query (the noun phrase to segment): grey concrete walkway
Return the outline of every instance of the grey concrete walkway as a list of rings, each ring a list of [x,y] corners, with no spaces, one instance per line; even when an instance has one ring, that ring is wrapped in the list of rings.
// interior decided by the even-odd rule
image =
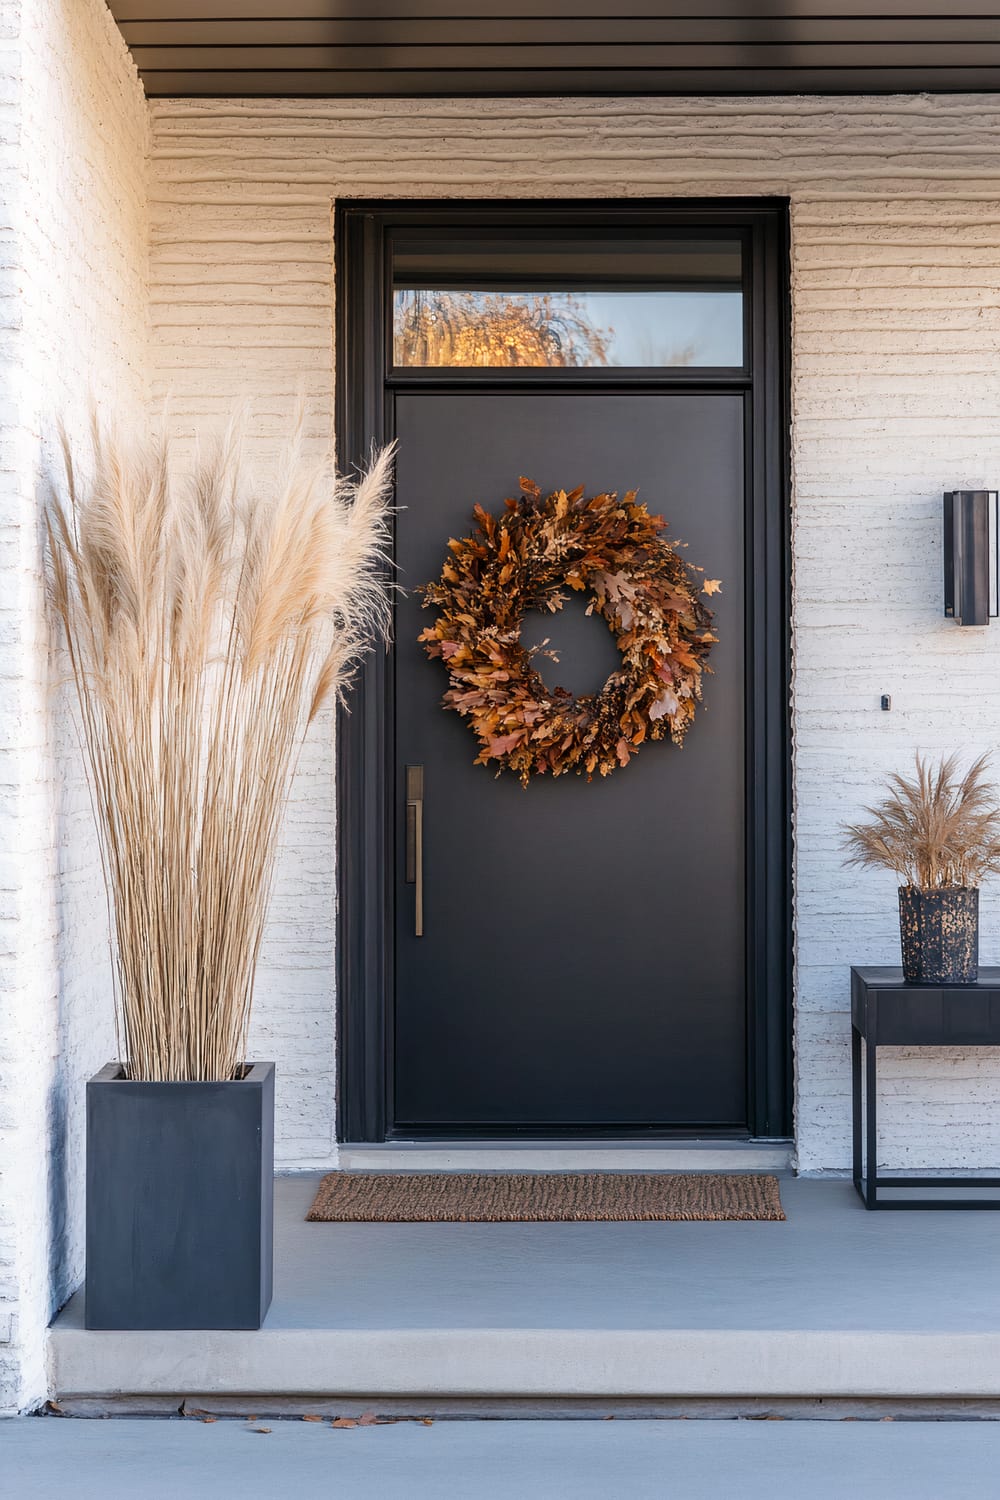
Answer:
[[[431,1428],[412,1423],[348,1430],[298,1422],[271,1422],[269,1435],[233,1422],[23,1419],[0,1424],[0,1495],[6,1500],[196,1500],[314,1500],[557,1500],[775,1500],[988,1500],[1000,1490],[1000,1423],[942,1423],[639,1421],[437,1422]]]
[[[79,1295],[60,1316],[51,1334],[55,1393],[271,1394],[669,1396],[1000,1396],[1000,1214],[968,1212],[866,1213],[847,1182],[782,1181],[786,1223],[306,1224],[315,1179],[284,1179],[278,1182],[274,1307],[261,1333],[87,1334]]]

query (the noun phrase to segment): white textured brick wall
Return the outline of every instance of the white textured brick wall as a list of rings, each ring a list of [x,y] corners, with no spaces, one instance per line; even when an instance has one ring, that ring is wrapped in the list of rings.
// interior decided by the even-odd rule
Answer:
[[[4,0],[0,7],[0,680],[0,1412],[29,1405],[45,1396],[44,1331],[51,1313],[82,1279],[84,1079],[114,1053],[105,914],[89,806],[76,747],[49,654],[41,581],[41,499],[48,475],[56,471],[55,423],[61,418],[81,436],[91,395],[126,418],[140,414],[146,401],[148,227],[146,181],[148,122],[141,86],[103,0]]]
[[[249,394],[264,454],[285,428],[298,381],[305,382],[318,441],[330,432],[332,393],[331,205],[336,196],[788,195],[792,205],[797,874],[797,1132],[803,1169],[843,1168],[849,1159],[847,963],[893,961],[897,944],[892,880],[841,872],[837,828],[915,748],[988,747],[1000,740],[1000,627],[966,632],[940,618],[939,496],[945,487],[1000,484],[1000,116],[992,98],[949,98],[438,102],[168,101],[153,103],[151,295],[154,393],[170,392],[181,431]],[[255,1044],[280,1064],[279,1152],[286,1163],[320,1162],[330,1156],[333,1127],[333,932],[332,755],[327,725],[315,739],[296,799],[260,993]],[[887,1062],[886,1157],[903,1165],[996,1165],[1000,1151],[1000,1057],[955,1055]],[[984,959],[1000,959],[1000,905],[994,893],[984,899]],[[893,694],[892,714],[879,712],[880,693]]]

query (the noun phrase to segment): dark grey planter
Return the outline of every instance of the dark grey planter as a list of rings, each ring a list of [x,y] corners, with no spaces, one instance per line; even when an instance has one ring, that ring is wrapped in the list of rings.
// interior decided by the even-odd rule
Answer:
[[[912,887],[899,887],[900,928],[904,979],[910,983],[933,984],[974,984],[978,977],[979,921],[979,890],[974,888],[951,888],[924,892]]]
[[[87,1083],[86,1322],[87,1329],[259,1329],[272,1296],[274,1063],[253,1063],[241,1081],[216,1083],[148,1083],[123,1079],[120,1063],[109,1064]]]

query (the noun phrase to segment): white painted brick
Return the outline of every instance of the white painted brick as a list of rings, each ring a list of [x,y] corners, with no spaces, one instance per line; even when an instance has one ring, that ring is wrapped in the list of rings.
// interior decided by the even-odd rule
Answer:
[[[54,428],[61,417],[79,434],[91,395],[129,420],[142,412],[147,402],[148,118],[136,73],[103,0],[7,0],[0,29],[0,486],[0,1009],[0,1412],[29,1406],[48,1394],[43,1342],[50,1315],[82,1279],[83,1082],[114,1050],[103,897],[79,754],[51,672],[41,587],[40,495],[58,463]]]

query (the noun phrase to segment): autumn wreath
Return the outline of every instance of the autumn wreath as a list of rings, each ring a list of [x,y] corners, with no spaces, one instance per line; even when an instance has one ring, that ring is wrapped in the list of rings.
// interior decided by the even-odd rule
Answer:
[[[718,592],[718,580],[698,581],[697,573],[661,535],[666,523],[628,493],[620,501],[614,491],[585,498],[583,487],[543,496],[538,486],[522,477],[520,497],[508,499],[499,517],[475,506],[476,533],[451,542],[440,580],[424,586],[425,605],[436,607],[439,616],[420,635],[429,656],[443,659],[451,681],[442,703],[469,720],[480,745],[476,764],[496,763],[515,772],[526,786],[532,774],[607,773],[627,763],[642,742],[668,737],[680,745],[693,717],[713,641],[712,614],[699,595]],[[565,589],[590,592],[588,612],[597,610],[613,633],[623,661],[599,693],[576,698],[563,688],[549,689],[533,663],[538,650],[521,644],[521,623],[527,610],[557,612],[567,600]]]

